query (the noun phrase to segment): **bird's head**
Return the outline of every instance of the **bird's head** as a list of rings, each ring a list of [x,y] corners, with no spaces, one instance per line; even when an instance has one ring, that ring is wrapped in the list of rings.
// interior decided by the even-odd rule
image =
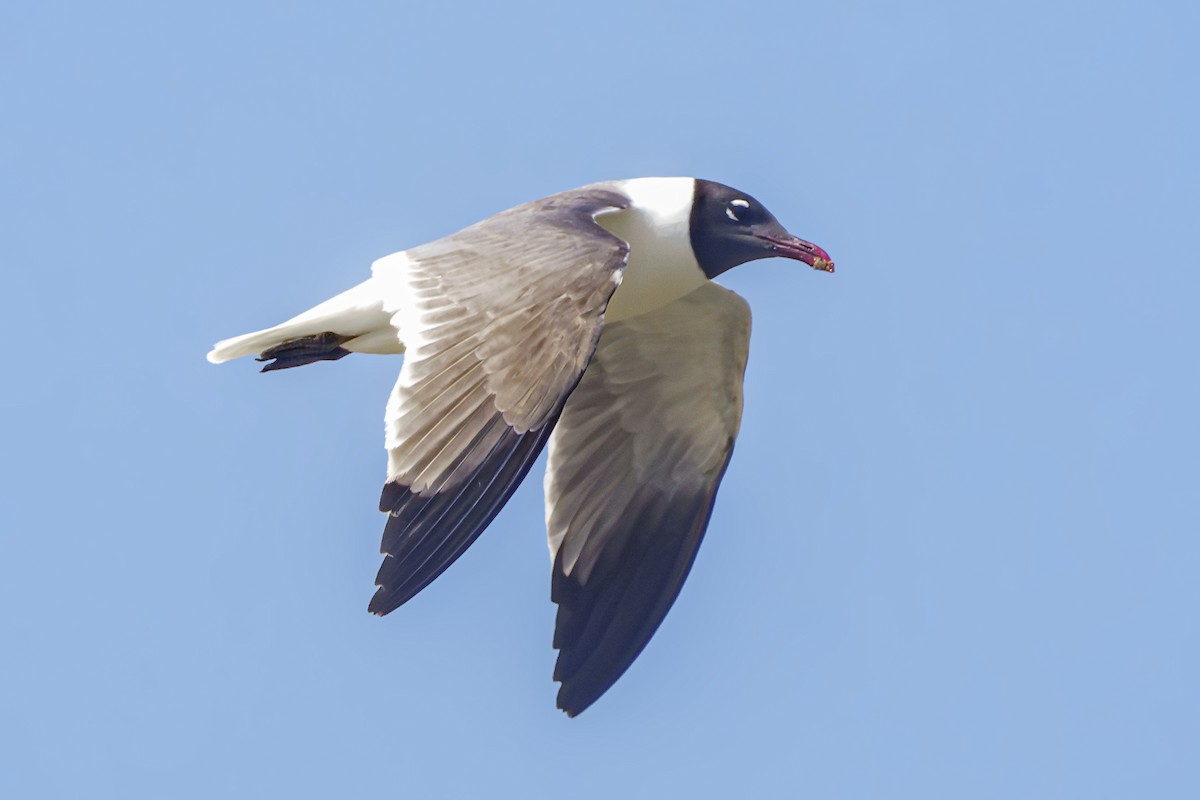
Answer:
[[[748,194],[716,182],[697,179],[689,223],[691,245],[697,261],[704,272],[711,279],[733,267],[754,260],[778,256],[799,260],[820,271],[834,272],[834,265],[827,252],[820,247],[790,234],[763,205]]]

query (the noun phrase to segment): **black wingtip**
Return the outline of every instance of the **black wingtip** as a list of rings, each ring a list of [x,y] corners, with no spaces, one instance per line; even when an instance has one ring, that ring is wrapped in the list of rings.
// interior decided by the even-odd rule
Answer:
[[[556,673],[553,679],[561,684],[556,697],[556,706],[570,718],[574,718],[588,709],[607,693],[625,670],[621,668],[616,677],[598,681],[594,676],[582,675],[573,675],[564,679],[559,677],[556,663]]]
[[[570,693],[566,687],[561,687],[557,697],[556,706],[560,710],[569,718],[573,719],[592,705],[598,697],[589,699],[585,701],[574,700],[568,697]]]
[[[368,605],[368,612],[379,617],[384,617],[395,608],[384,608],[385,593],[383,587],[378,587],[376,591]]]
[[[388,481],[381,494],[380,509],[389,513],[380,548],[385,555],[375,581],[378,588],[368,607],[369,612],[382,616],[404,604],[440,575],[472,544],[494,518],[523,479],[542,449],[557,418],[557,411],[547,424],[520,434],[511,429],[498,414],[476,441],[489,450],[479,466],[461,479],[441,486],[435,491],[415,492],[396,481]],[[491,443],[488,432],[494,428],[502,433]]]
[[[672,607],[689,573],[708,524],[720,476],[711,484],[675,495],[665,507],[653,496],[634,503],[625,523],[633,535],[615,538],[626,543],[619,553],[613,553],[605,572],[593,572],[586,582],[565,571],[562,561],[565,550],[560,548],[554,563],[551,595],[558,608],[554,643],[559,652],[553,676],[560,683],[557,703],[570,717],[581,713],[607,693],[642,653]]]

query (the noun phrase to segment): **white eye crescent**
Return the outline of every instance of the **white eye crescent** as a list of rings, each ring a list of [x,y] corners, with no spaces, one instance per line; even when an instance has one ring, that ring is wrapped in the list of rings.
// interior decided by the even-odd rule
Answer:
[[[732,220],[736,222],[741,222],[734,208],[744,208],[748,209],[750,205],[749,201],[739,198],[730,201],[729,206],[726,207],[726,215]]]

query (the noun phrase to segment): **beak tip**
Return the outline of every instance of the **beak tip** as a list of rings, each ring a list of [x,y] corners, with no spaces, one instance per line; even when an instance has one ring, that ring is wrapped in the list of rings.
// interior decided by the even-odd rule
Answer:
[[[790,234],[786,234],[782,236],[763,235],[759,237],[767,242],[770,254],[798,260],[819,271],[834,272],[834,262],[829,258],[829,254],[822,248]]]

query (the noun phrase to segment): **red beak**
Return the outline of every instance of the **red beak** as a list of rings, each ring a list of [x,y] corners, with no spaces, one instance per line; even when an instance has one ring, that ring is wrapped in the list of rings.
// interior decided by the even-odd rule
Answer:
[[[765,235],[760,237],[770,243],[771,247],[778,255],[804,262],[814,269],[834,273],[834,264],[825,250],[816,245],[794,236],[787,234],[783,237]]]

